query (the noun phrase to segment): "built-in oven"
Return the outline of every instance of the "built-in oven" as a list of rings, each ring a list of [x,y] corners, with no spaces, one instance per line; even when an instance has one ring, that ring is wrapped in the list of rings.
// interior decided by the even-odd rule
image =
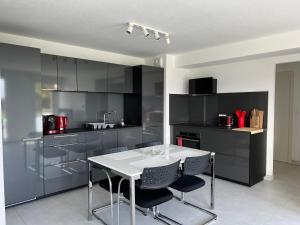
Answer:
[[[188,147],[196,149],[200,149],[200,134],[196,133],[186,132],[180,132],[180,134],[176,136],[176,143],[179,147],[180,146]]]

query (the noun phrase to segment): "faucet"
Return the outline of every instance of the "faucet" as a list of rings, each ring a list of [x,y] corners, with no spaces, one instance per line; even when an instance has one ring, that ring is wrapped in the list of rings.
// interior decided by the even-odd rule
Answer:
[[[104,124],[108,123],[107,122],[107,117],[110,115],[115,114],[116,116],[116,111],[114,111],[116,110],[104,113],[103,118]]]
[[[110,112],[106,112],[105,114],[104,112],[103,119],[105,125],[107,123],[106,119],[107,121],[107,117],[112,113]]]

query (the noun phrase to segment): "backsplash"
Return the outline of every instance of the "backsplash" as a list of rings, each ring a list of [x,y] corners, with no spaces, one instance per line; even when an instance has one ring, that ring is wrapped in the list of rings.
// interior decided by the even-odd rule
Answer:
[[[43,115],[48,115],[52,114],[59,115],[64,115],[68,117],[69,121],[69,128],[78,128],[83,127],[86,122],[90,122],[103,121],[103,113],[110,111],[116,111],[116,116],[112,118],[114,123],[120,122],[123,117],[123,94],[99,93],[73,92],[57,92],[45,91],[42,93],[43,97],[42,105],[43,111],[42,110]]]

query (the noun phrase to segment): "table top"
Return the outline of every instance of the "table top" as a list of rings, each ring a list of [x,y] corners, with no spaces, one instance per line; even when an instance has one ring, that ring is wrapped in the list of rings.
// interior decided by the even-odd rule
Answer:
[[[204,155],[209,154],[210,152],[202,150],[195,149],[173,145],[158,145],[156,146],[142,148],[121,152],[98,156],[90,157],[88,159],[89,162],[106,167],[119,174],[134,178],[135,179],[139,179],[142,173],[144,168],[149,167],[155,167],[170,164],[179,160],[183,163],[186,157],[192,157]]]

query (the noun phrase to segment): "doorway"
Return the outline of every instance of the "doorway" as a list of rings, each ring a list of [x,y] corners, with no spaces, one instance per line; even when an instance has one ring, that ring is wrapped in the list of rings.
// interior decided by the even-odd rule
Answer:
[[[275,97],[275,112],[274,135],[274,176],[283,175],[283,172],[287,177],[291,171],[295,171],[295,168],[300,169],[300,62],[295,62],[276,65]]]

